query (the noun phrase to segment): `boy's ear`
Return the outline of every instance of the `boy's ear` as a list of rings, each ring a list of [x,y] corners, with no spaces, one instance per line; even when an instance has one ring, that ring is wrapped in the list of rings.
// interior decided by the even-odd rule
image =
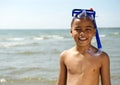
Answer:
[[[94,36],[96,36],[96,28],[93,29],[95,29],[94,32]]]
[[[72,29],[71,27],[70,32],[71,36],[73,37],[72,33]]]
[[[72,33],[72,27],[70,30],[70,33]]]

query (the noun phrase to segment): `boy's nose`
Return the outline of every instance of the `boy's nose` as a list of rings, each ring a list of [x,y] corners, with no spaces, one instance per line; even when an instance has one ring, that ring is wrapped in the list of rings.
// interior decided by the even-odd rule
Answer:
[[[82,37],[86,34],[82,31],[80,33],[81,38]]]

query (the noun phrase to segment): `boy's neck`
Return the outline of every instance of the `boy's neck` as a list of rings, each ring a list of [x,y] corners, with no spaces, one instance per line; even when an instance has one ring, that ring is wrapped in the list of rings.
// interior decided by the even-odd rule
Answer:
[[[91,48],[91,45],[87,46],[80,46],[82,47],[78,46],[75,46],[75,49],[82,54],[83,54]]]

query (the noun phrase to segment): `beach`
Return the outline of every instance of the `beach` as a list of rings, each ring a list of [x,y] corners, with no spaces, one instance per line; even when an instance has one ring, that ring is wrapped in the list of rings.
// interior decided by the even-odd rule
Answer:
[[[58,76],[59,66],[59,56],[61,52],[74,46],[75,45],[74,41],[71,36],[70,33],[69,29],[43,29],[35,29],[25,30],[27,29],[21,30],[23,29],[19,30],[12,29],[14,30],[9,30],[5,29],[7,30],[0,30],[0,85],[55,85]],[[110,57],[110,63],[111,81],[112,85],[119,85],[120,83],[120,43],[120,28],[100,28],[99,31],[100,36],[103,48],[102,50],[106,52]],[[95,37],[92,41],[92,43],[95,47],[96,46],[96,42]]]

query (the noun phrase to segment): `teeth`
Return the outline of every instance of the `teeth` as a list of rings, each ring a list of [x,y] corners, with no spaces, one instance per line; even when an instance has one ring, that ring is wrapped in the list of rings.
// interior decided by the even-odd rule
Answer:
[[[79,40],[83,40],[82,41],[87,39],[88,38],[80,37],[79,36]]]

